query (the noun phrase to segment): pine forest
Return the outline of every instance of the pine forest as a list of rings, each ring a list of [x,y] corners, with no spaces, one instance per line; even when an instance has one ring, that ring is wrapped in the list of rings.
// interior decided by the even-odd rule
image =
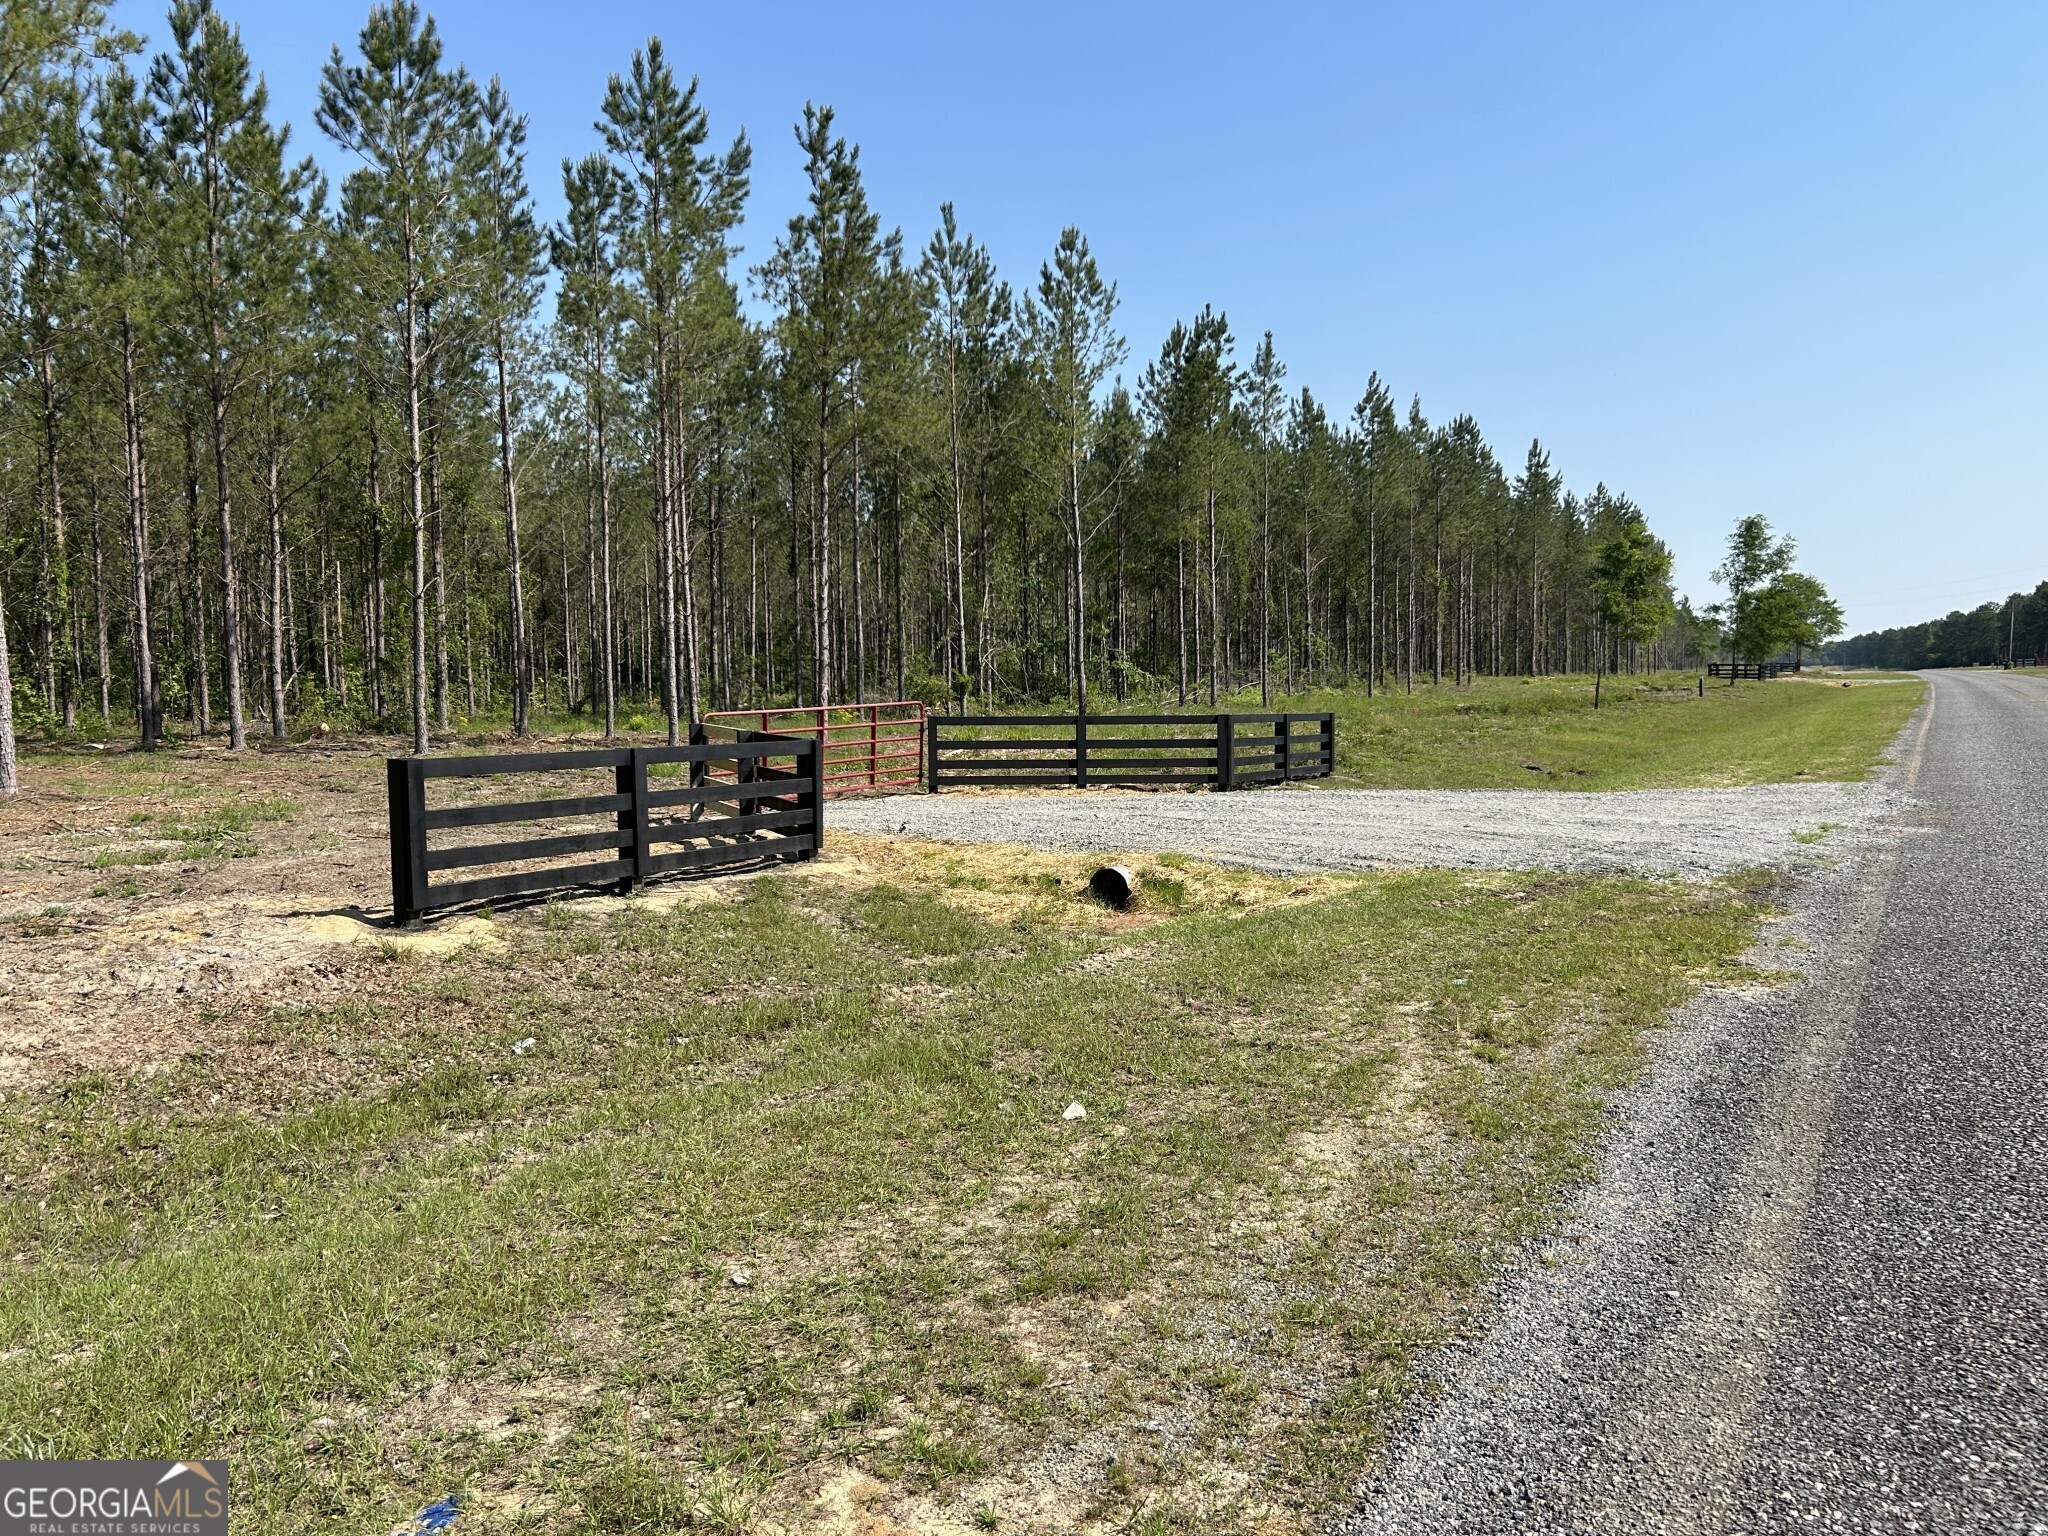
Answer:
[[[592,88],[590,152],[556,167],[529,163],[526,119],[498,82],[458,67],[432,19],[407,0],[377,7],[323,69],[313,125],[280,123],[232,21],[205,0],[176,0],[154,57],[109,28],[100,5],[68,0],[8,14],[4,160],[8,373],[0,483],[0,624],[17,730],[221,735],[229,745],[321,726],[409,733],[417,752],[459,725],[679,733],[717,707],[913,698],[957,710],[1039,701],[1204,703],[1254,688],[1262,700],[1337,683],[1379,688],[1677,663],[1712,642],[1713,624],[1669,600],[1669,561],[1631,500],[1604,485],[1567,490],[1541,444],[1496,449],[1470,415],[1426,407],[1362,365],[1357,398],[1329,402],[1289,385],[1282,346],[1252,318],[1203,309],[1158,338],[1121,332],[1117,285],[1078,228],[1051,231],[1037,272],[1004,275],[948,203],[904,229],[868,201],[855,125],[814,103],[761,145],[712,121],[685,66],[653,39]],[[797,156],[809,186],[770,250],[737,247],[756,155]],[[1599,561],[1619,549],[1648,580],[1648,623],[1620,624],[1599,598]],[[331,184],[304,153],[309,128],[351,167]],[[565,216],[543,222],[533,188],[559,175]]]

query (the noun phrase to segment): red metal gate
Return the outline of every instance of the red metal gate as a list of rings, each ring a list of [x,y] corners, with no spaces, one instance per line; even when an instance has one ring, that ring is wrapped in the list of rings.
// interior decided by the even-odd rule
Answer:
[[[705,726],[816,738],[823,744],[824,793],[834,795],[886,788],[918,788],[922,782],[922,759],[925,736],[925,707],[920,701],[890,701],[875,703],[715,711],[702,716]]]

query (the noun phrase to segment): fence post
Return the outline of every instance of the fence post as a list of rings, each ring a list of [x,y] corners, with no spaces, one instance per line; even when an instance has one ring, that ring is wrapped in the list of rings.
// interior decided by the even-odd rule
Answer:
[[[1220,791],[1227,791],[1233,787],[1235,774],[1234,748],[1235,738],[1235,717],[1227,713],[1216,715],[1217,774],[1215,788]]]
[[[939,751],[940,719],[936,714],[927,713],[925,736],[926,768],[928,792],[934,794],[940,791]]]
[[[824,845],[824,745],[822,739],[811,742],[807,751],[799,753],[797,761],[799,772],[805,769],[804,758],[809,757],[808,772],[809,788],[800,792],[798,799],[799,807],[809,812],[810,849],[798,852],[795,857],[800,861],[814,859],[821,853]]]
[[[1087,748],[1087,717],[1078,713],[1075,718],[1075,771],[1077,788],[1086,788],[1088,784]]]
[[[1334,711],[1321,716],[1320,746],[1324,757],[1323,776],[1334,776],[1335,754],[1335,740]]]
[[[627,760],[615,767],[615,793],[628,796],[628,805],[617,812],[617,829],[630,835],[630,843],[621,849],[619,857],[629,865],[620,882],[622,896],[638,892],[647,877],[650,855],[647,763],[641,747],[628,748]]]
[[[1291,755],[1289,717],[1283,713],[1280,717],[1276,729],[1276,765],[1283,783],[1291,779]]]
[[[410,928],[417,926],[427,899],[426,843],[423,764],[416,758],[387,759],[387,797],[392,866],[393,927]]]

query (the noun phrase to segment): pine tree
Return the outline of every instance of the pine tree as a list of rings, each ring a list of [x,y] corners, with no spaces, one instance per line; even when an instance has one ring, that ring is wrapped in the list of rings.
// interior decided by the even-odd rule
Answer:
[[[804,444],[809,520],[806,569],[815,699],[822,707],[833,704],[840,670],[835,634],[840,616],[834,500],[845,492],[838,478],[853,445],[850,419],[857,399],[854,384],[863,338],[862,318],[901,235],[882,236],[880,220],[868,205],[856,148],[833,132],[833,109],[808,104],[795,136],[805,155],[809,191],[807,212],[790,220],[786,236],[756,275],[765,293],[780,307],[777,335],[781,366],[794,409],[787,418],[793,445]]]
[[[447,268],[460,202],[478,176],[482,154],[475,87],[464,70],[442,68],[442,47],[434,22],[409,0],[374,7],[359,37],[360,63],[349,64],[336,45],[323,72],[316,121],[335,142],[364,161],[344,184],[344,197],[364,238],[357,247],[359,280],[372,300],[364,321],[396,313],[412,540],[412,735],[415,754],[428,752],[428,519],[423,404],[431,353],[425,326],[427,311],[456,281]]]
[[[507,554],[512,728],[514,736],[528,735],[533,668],[528,652],[519,515],[511,376],[514,350],[521,345],[539,298],[543,240],[535,220],[524,168],[527,119],[514,111],[495,75],[482,93],[480,117],[486,148],[476,193],[473,261],[479,274],[478,294],[494,377],[501,490]]]
[[[646,334],[651,367],[646,392],[653,424],[664,706],[671,744],[682,740],[682,720],[697,715],[699,666],[692,568],[684,373],[691,361],[687,320],[697,281],[710,267],[723,272],[730,232],[738,222],[748,189],[751,149],[742,133],[723,157],[707,156],[708,116],[697,100],[697,80],[679,88],[658,37],[634,54],[627,75],[610,77],[599,128],[630,192],[624,253],[637,281],[638,319]]]
[[[1100,419],[1096,393],[1125,354],[1125,342],[1112,326],[1117,300],[1115,284],[1103,282],[1085,237],[1071,225],[1064,230],[1051,260],[1042,266],[1036,298],[1027,309],[1025,326],[1056,448],[1059,497],[1070,553],[1068,671],[1077,712],[1087,713],[1085,553],[1091,534],[1087,525],[1104,493],[1099,487],[1091,494],[1085,478]]]
[[[591,155],[578,162],[563,161],[566,220],[549,235],[550,260],[563,279],[556,313],[565,359],[578,382],[588,447],[586,507],[593,624],[597,631],[597,694],[601,702],[606,740],[617,731],[618,671],[616,639],[611,437],[612,367],[620,347],[623,315],[616,256],[623,191],[615,170],[602,156]]]

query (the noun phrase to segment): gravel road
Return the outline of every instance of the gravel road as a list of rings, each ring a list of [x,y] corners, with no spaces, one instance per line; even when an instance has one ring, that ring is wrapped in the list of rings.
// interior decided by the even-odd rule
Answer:
[[[1993,674],[1937,673],[1893,779],[1918,802],[1885,825],[1866,821],[1828,841],[1842,862],[1805,878],[1758,958],[1806,974],[1799,983],[1756,996],[1711,995],[1680,1015],[1645,1083],[1617,1104],[1598,1182],[1582,1193],[1566,1226],[1506,1280],[1486,1336],[1434,1363],[1438,1390],[1339,1533],[1910,1531],[2048,1533],[2048,908],[2048,682]]]
[[[1289,873],[1409,866],[1643,871],[1699,879],[1745,867],[1800,867],[1830,859],[1838,836],[1873,824],[1902,808],[1903,796],[1883,786],[1815,783],[1720,789],[1594,793],[1543,791],[1373,791],[1306,788],[1187,794],[1105,791],[1003,794],[906,795],[834,805],[828,825],[852,831],[1093,851],[1176,851],[1224,863]]]

